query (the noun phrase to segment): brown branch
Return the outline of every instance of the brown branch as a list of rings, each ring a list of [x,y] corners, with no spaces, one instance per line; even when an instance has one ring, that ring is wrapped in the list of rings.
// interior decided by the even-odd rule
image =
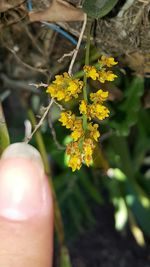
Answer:
[[[28,64],[23,61],[22,60],[16,53],[14,50],[6,46],[4,47],[8,49],[6,50],[9,50],[14,56],[17,60],[18,61],[24,66],[29,69],[33,71],[40,72],[40,73],[44,73],[44,75],[47,71],[47,69],[36,68]]]

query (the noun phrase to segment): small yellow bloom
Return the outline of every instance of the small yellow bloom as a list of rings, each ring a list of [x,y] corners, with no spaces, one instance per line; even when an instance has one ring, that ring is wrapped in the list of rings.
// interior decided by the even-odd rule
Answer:
[[[102,83],[105,83],[106,79],[107,81],[107,76],[106,71],[102,70],[98,72],[99,74],[98,80]]]
[[[97,67],[91,66],[84,66],[84,70],[86,74],[86,76],[92,78],[94,80],[96,80],[98,78],[98,74],[96,68]]]
[[[114,81],[115,78],[117,78],[117,74],[116,76],[112,71],[107,71],[106,74],[106,80],[109,81]]]
[[[79,108],[81,114],[87,114],[87,103],[83,100],[82,100],[80,105]]]
[[[78,139],[82,137],[84,133],[82,125],[82,119],[76,119],[74,122],[74,124],[72,128],[71,129],[72,131],[71,136],[74,140],[75,141],[80,140]]]
[[[93,143],[92,139],[88,138],[86,138],[83,143],[83,159],[85,163],[88,167],[92,164],[92,157],[93,151],[95,147],[94,143]]]
[[[111,71],[105,71],[103,70],[98,72],[99,76],[98,79],[101,83],[105,83],[105,81],[112,81],[118,76],[116,75]]]
[[[99,120],[103,120],[108,117],[109,117],[109,114],[110,112],[106,106],[99,104],[95,103],[97,104],[94,103],[93,104],[89,106],[90,112],[90,117],[93,118],[98,118]]]
[[[73,172],[76,170],[79,170],[81,168],[82,162],[82,156],[80,152],[78,142],[72,142],[68,144],[66,150],[67,155],[69,155],[69,159],[68,166],[71,167]]]
[[[112,66],[117,64],[119,62],[115,62],[113,57],[106,57],[104,54],[98,62],[103,66],[112,67]]]
[[[57,93],[56,87],[52,84],[50,85],[49,85],[46,91],[46,92],[50,94],[53,99]]]
[[[102,103],[107,100],[108,96],[108,91],[104,91],[100,89],[101,90],[99,90],[95,93],[91,93],[90,96],[91,101],[93,101],[95,103]]]
[[[62,112],[60,117],[59,120],[62,124],[64,126],[68,129],[71,129],[73,127],[75,119],[75,115],[71,113],[73,112],[69,111],[67,112]]]
[[[71,155],[68,163],[68,167],[71,167],[73,172],[80,169],[82,164],[82,159],[77,155],[73,155],[72,157]]]
[[[83,82],[82,81],[78,81],[77,79],[75,80],[73,80],[69,81],[67,89],[68,94],[76,98],[78,97],[78,95],[81,91],[83,86]]]
[[[62,90],[59,91],[53,96],[56,97],[58,101],[60,101],[64,99],[65,97],[65,92]]]
[[[71,133],[71,137],[73,138],[74,141],[80,140],[79,139],[81,136],[81,132],[80,132],[76,129],[72,131],[74,132]]]
[[[55,81],[54,79],[53,83],[59,86],[60,85],[63,83],[64,79],[63,75],[56,75],[55,77]]]
[[[50,94],[52,97],[57,99],[58,101],[65,100],[65,102],[69,101],[73,98],[77,98],[79,93],[81,93],[83,86],[83,82],[78,79],[74,79],[73,77],[69,76],[69,74],[65,72],[63,75],[57,75],[55,76],[55,80],[49,85],[46,92]]]
[[[98,130],[98,126],[99,128],[98,124],[93,124],[92,126],[92,123],[89,123],[88,125],[88,129],[90,132],[90,138],[96,140],[94,141],[98,141],[98,139],[100,136],[100,132]]]

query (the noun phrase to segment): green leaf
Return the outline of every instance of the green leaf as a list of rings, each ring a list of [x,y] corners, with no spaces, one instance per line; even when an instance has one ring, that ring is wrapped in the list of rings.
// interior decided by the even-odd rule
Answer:
[[[88,224],[93,224],[95,221],[92,215],[91,209],[90,209],[88,204],[86,198],[81,191],[80,187],[77,184],[76,189],[74,193],[76,200],[76,204],[78,201],[78,204],[81,210],[85,220],[85,217]]]
[[[118,0],[93,0],[95,1],[91,0],[85,0],[83,4],[83,9],[85,13],[87,13],[88,16],[96,19],[101,18],[108,14],[114,7],[117,4]]]
[[[102,199],[100,193],[97,189],[92,183],[89,178],[90,177],[87,177],[84,173],[84,172],[81,173],[80,171],[80,182],[84,189],[87,193],[93,200],[99,204],[103,203],[102,202]]]
[[[110,195],[111,200],[115,208],[115,226],[116,230],[121,231],[125,226],[127,222],[128,218],[128,213],[127,208],[124,197],[122,191],[122,186],[125,176],[119,169],[113,169],[113,176],[108,185],[108,187]]]
[[[148,197],[143,190],[134,180],[132,184],[127,180],[126,185],[126,201],[127,203],[131,208],[136,218],[138,223],[146,234],[149,236],[150,236],[150,229],[149,225],[150,217],[150,202]]]
[[[75,199],[69,198],[67,204],[66,204],[68,208],[69,214],[71,218],[70,220],[73,225],[74,223],[75,228],[80,232],[83,231],[82,225],[82,221],[83,217],[81,212],[79,208],[77,207],[77,203],[73,200]]]
[[[60,255],[60,267],[72,267],[71,260],[70,259],[69,252],[67,248],[68,247],[63,246],[62,248],[61,246]]]
[[[119,111],[118,109],[117,113],[119,113],[122,115],[119,121],[115,120],[111,122],[110,123],[111,127],[116,130],[117,135],[124,136],[128,136],[129,134],[130,128],[137,123],[140,110],[141,110],[141,96],[143,95],[144,91],[144,79],[140,77],[135,77],[132,81],[131,83],[126,90],[125,94],[125,98],[123,102],[120,105],[120,107],[118,106]]]
[[[5,120],[3,112],[1,102],[0,105],[0,156],[4,150],[10,143],[9,136]]]

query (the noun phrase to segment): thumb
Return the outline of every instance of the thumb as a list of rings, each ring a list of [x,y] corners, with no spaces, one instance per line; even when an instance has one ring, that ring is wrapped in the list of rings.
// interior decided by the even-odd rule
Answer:
[[[32,146],[21,143],[17,143],[9,146],[4,152],[0,161],[0,241],[0,266],[10,267],[50,267],[52,263],[52,252],[53,218],[52,198],[48,182],[45,175],[42,161],[39,152]]]

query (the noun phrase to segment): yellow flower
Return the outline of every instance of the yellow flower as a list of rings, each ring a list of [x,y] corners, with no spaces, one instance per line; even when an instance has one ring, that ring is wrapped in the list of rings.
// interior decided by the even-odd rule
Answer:
[[[96,103],[102,103],[107,100],[108,96],[108,91],[104,91],[100,89],[101,90],[99,90],[95,93],[91,93],[90,96],[91,101],[95,102]]]
[[[82,125],[82,119],[76,119],[74,122],[74,124],[72,128],[71,129],[72,131],[71,136],[74,140],[75,141],[79,140],[80,137],[81,139],[81,135],[82,137],[84,133]]]
[[[90,117],[93,118],[98,118],[99,120],[103,120],[108,117],[109,117],[109,114],[110,112],[106,106],[96,103],[96,105],[94,102],[93,104],[89,106],[90,112],[89,110],[90,114]]]
[[[62,124],[64,126],[68,129],[70,128],[71,129],[73,127],[75,119],[75,115],[71,113],[73,112],[69,111],[67,112],[62,112],[60,117],[59,120]]]
[[[57,85],[61,85],[62,84],[64,79],[63,75],[56,75],[55,78],[56,79],[52,82]],[[65,72],[64,75],[65,77]]]
[[[112,73],[114,72],[110,71],[105,71],[103,70],[98,72],[99,75],[98,79],[101,83],[105,83],[105,81],[112,81],[118,76]]]
[[[98,124],[93,124],[92,126],[92,123],[89,123],[88,125],[88,129],[90,132],[90,138],[96,140],[94,141],[98,141],[98,139],[100,136],[100,132],[98,130],[98,126],[99,128]]]
[[[80,157],[77,155],[73,155],[72,157],[71,155],[68,163],[68,167],[71,167],[73,172],[80,169],[82,164],[82,160],[81,157]]]
[[[56,98],[58,101],[65,100],[66,102],[72,99],[73,98],[77,98],[79,93],[81,93],[83,86],[83,82],[78,79],[75,79],[72,77],[68,75],[70,74],[66,73],[62,74],[64,75],[57,75],[55,76],[55,80],[49,85],[46,91],[48,93],[54,98]]]
[[[68,156],[69,154],[69,159],[68,166],[71,167],[73,172],[76,170],[79,170],[81,168],[82,162],[82,158],[79,148],[78,142],[72,142],[68,144],[67,147],[66,152]]]
[[[85,100],[82,100],[80,105],[79,108],[81,114],[86,114],[87,112],[87,102],[86,104]]]
[[[58,101],[60,101],[64,99],[65,97],[65,92],[62,90],[58,91],[54,96],[52,96],[52,93],[51,96],[54,97],[56,97]]]
[[[105,83],[105,82],[107,79],[107,75],[106,71],[103,70],[98,72],[99,76],[98,79],[101,83]]]
[[[98,78],[98,74],[96,68],[97,67],[91,66],[84,66],[84,68],[83,68],[86,74],[86,76],[92,78],[94,80],[96,80]]]
[[[119,62],[115,62],[113,57],[106,57],[104,54],[98,62],[100,63],[100,65],[109,67],[113,67],[112,66],[117,64]]]
[[[93,143],[92,139],[88,138],[86,138],[83,143],[83,159],[86,165],[89,166],[92,162],[92,157],[93,151],[95,147],[94,143]]]
[[[114,81],[115,78],[117,78],[117,74],[116,76],[112,71],[107,71],[106,74],[106,80],[109,81]]]
[[[76,98],[77,98],[79,93],[80,93],[83,86],[83,85],[82,81],[78,81],[77,79],[75,80],[73,80],[69,81],[67,91],[70,95],[75,97]]]

